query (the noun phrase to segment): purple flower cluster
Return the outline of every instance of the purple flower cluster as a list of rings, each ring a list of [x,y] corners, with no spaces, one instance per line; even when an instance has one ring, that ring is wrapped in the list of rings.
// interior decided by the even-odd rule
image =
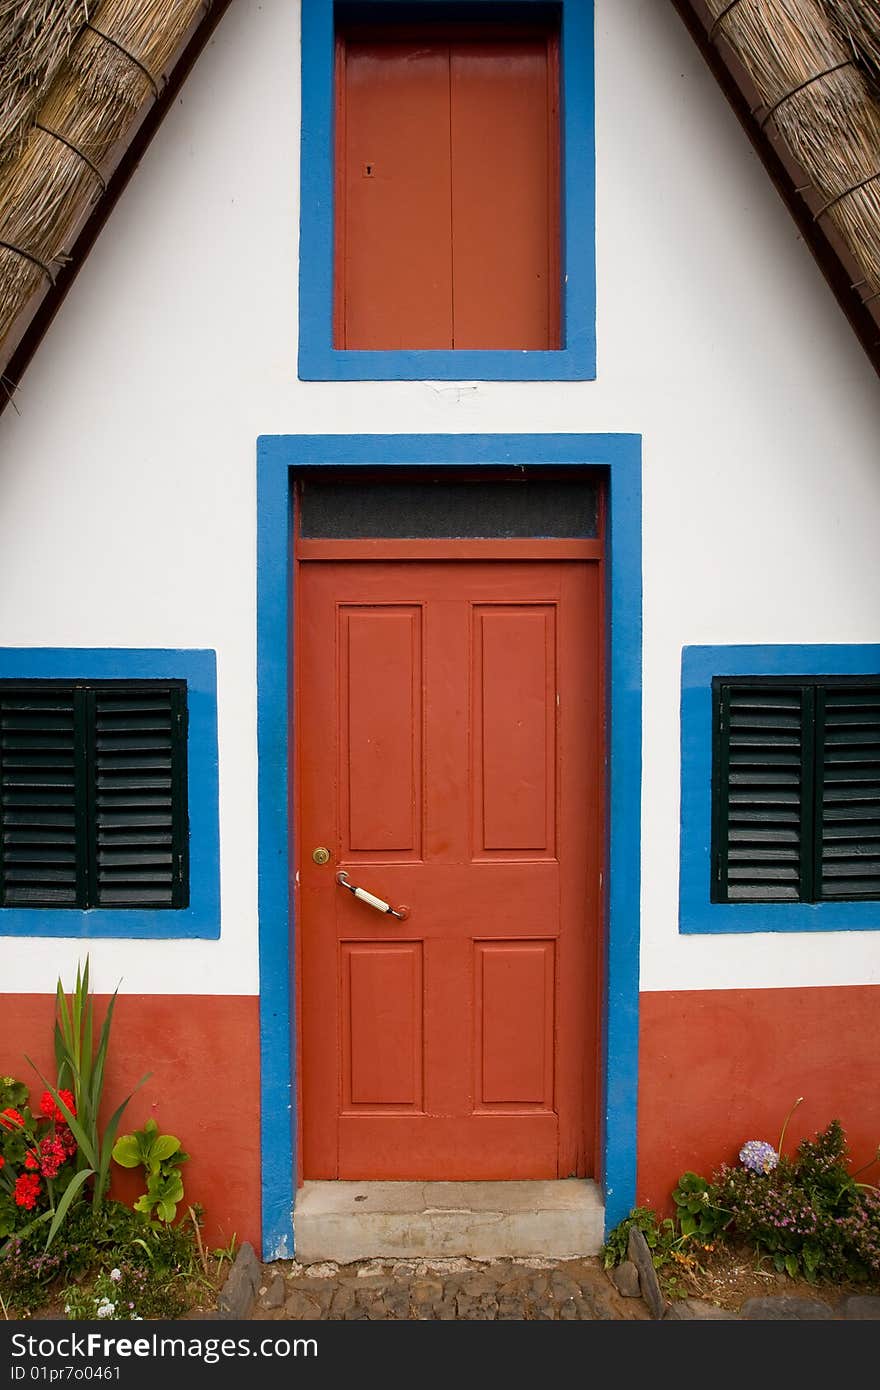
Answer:
[[[744,1167],[753,1172],[767,1174],[777,1166],[779,1160],[779,1156],[774,1148],[768,1142],[756,1140],[749,1140],[744,1144],[739,1153],[739,1157]]]

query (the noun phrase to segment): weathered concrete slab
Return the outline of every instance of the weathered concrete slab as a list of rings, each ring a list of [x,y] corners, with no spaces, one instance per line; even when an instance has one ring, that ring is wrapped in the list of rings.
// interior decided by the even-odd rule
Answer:
[[[369,1258],[463,1256],[478,1259],[533,1257],[561,1259],[598,1255],[604,1240],[604,1207],[598,1185],[588,1180],[568,1179],[559,1181],[482,1182],[307,1182],[298,1191],[294,1212],[295,1258],[304,1265],[326,1260],[346,1263]]]

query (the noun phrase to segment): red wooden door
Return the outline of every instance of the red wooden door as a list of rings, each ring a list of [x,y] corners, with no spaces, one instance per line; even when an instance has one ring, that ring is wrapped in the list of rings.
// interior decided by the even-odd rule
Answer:
[[[601,712],[599,661],[600,606],[598,564],[574,561],[401,561],[300,563],[297,643],[300,828],[301,1020],[304,1175],[311,1178],[464,1180],[557,1177],[592,1172],[600,857]],[[336,884],[340,869],[355,883],[410,914],[402,921],[378,912]],[[316,865],[311,854],[320,845],[332,851],[329,864]]]
[[[557,35],[552,32],[453,31],[439,37],[436,28],[417,26],[407,35],[354,31],[339,38],[337,61],[334,343],[346,349],[549,349],[559,348],[559,168]]]

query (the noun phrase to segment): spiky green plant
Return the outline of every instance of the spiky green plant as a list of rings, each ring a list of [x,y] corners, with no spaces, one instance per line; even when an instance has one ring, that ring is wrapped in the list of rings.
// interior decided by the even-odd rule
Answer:
[[[98,1214],[108,1187],[111,1157],[119,1122],[134,1093],[148,1078],[148,1072],[116,1109],[102,1132],[99,1120],[112,1021],[118,989],[112,993],[95,1047],[94,1004],[89,975],[89,956],[83,966],[78,965],[75,987],[68,1001],[60,977],[57,982],[54,1039],[58,1083],[53,1087],[28,1058],[52,1096],[78,1143],[77,1172],[58,1204],[49,1229],[46,1248],[50,1246],[71,1204],[90,1179],[93,1212]],[[74,1110],[70,1108],[59,1093],[64,1086],[74,1094]]]

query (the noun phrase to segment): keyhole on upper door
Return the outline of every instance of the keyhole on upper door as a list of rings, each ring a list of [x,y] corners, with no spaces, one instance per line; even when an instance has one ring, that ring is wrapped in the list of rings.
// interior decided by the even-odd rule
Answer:
[[[364,165],[364,177],[372,177],[374,170],[374,166],[371,162]]]

